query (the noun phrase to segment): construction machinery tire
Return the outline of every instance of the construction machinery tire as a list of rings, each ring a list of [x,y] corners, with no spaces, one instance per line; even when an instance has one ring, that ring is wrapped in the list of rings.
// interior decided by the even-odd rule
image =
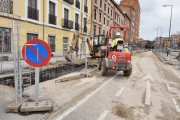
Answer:
[[[132,71],[132,69],[124,71],[124,76],[129,77],[131,75]]]
[[[101,69],[101,75],[104,76],[108,73],[108,68],[106,67],[106,63],[105,59],[102,60]]]
[[[101,70],[101,67],[103,58],[99,58],[98,61],[98,70]]]

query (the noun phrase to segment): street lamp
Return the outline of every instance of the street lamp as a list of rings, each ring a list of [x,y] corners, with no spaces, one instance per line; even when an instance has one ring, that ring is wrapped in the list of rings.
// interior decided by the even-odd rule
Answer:
[[[157,28],[153,28],[157,30],[157,37],[158,39],[158,30],[160,29]],[[156,47],[157,45],[157,39],[156,40]]]
[[[168,42],[170,42],[170,37],[171,27],[172,15],[172,11],[173,5],[163,5],[163,7],[171,6],[171,14],[170,23],[169,34],[169,38]],[[170,44],[169,45],[170,47]]]
[[[160,41],[160,45],[161,47],[161,43],[162,35],[162,27],[158,27],[156,28],[161,28],[161,34]]]

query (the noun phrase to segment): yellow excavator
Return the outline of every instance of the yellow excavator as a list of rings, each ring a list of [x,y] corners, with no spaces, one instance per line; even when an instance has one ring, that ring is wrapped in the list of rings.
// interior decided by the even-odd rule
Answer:
[[[70,62],[71,62],[73,58],[72,55],[73,54],[75,50],[75,46],[77,42],[77,41],[79,38],[83,40],[83,39],[86,35],[87,39],[87,41],[85,42],[87,42],[90,53],[90,56],[93,58],[98,58],[102,57],[99,52],[99,48],[104,45],[106,44],[107,40],[106,36],[104,35],[99,35],[95,36],[91,39],[93,39],[93,45],[90,43],[91,37],[83,33],[79,33],[78,32],[74,33],[72,42],[70,46],[69,46],[70,48],[65,56],[65,59]]]

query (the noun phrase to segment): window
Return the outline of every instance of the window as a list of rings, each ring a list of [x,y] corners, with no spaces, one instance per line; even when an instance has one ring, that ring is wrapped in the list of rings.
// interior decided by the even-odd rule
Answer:
[[[120,16],[119,18],[119,24],[120,22]]]
[[[65,8],[64,9],[64,19],[68,20],[69,12],[69,10]]]
[[[84,33],[87,33],[87,18],[84,18]]]
[[[107,26],[109,26],[109,18],[107,21]]]
[[[27,33],[27,41],[34,39],[37,39],[38,38],[38,34],[32,33]]]
[[[103,30],[103,34],[105,34],[105,30]]]
[[[27,9],[28,13],[27,11],[28,17],[29,18],[35,20],[39,20],[39,10],[37,10],[37,0],[28,0],[28,11]],[[1,10],[0,9],[0,11],[1,11]]]
[[[108,4],[108,13],[109,15],[110,4]]]
[[[101,33],[101,26],[99,26],[99,36]]]
[[[5,28],[1,28],[0,26],[0,46],[1,44],[0,52],[2,52],[2,40],[3,42],[3,52],[11,52],[11,32],[10,34],[11,29]],[[3,38],[3,32],[4,34],[4,41]]]
[[[101,21],[102,17],[101,19],[102,13],[100,11],[99,16],[99,22],[101,22]]]
[[[102,0],[100,0],[100,6],[102,9]]]
[[[51,49],[51,52],[55,52],[55,36],[48,36],[48,43]]]
[[[75,30],[78,30],[79,32],[79,23],[78,25],[79,19],[79,14],[76,13],[75,16]]]
[[[116,12],[115,14],[115,21],[116,19]]]
[[[106,19],[105,21],[105,15],[104,18],[104,25],[105,23]]]
[[[112,18],[113,7],[111,7],[111,16]]]
[[[97,0],[95,0],[96,5],[97,4]]]
[[[96,25],[94,25],[94,35],[96,35]]]
[[[104,2],[104,11],[106,11],[106,4]]]
[[[55,15],[55,4],[51,2],[49,2],[49,14],[54,15]]]
[[[121,18],[121,23],[123,27],[123,20]]]
[[[67,37],[63,37],[63,55],[67,54],[67,50],[68,42],[68,38]]]
[[[29,7],[37,9],[37,0],[28,0],[28,5]]]
[[[95,9],[94,7],[94,19],[96,19],[97,11],[96,7]]]

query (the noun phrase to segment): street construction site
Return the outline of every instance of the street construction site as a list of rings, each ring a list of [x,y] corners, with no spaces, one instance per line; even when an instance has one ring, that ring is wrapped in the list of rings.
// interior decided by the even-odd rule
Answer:
[[[13,38],[14,56],[7,61],[1,61],[0,88],[1,97],[0,98],[0,120],[15,120],[13,119],[22,120],[26,119],[29,120],[35,119],[46,120],[96,120],[112,120],[125,119],[130,120],[161,119],[176,120],[180,119],[179,113],[180,111],[179,107],[180,103],[179,96],[179,91],[180,81],[179,83],[180,73],[178,69],[178,65],[169,64],[162,62],[160,57],[157,53],[157,48],[154,52],[142,49],[137,49],[129,51],[125,51],[125,44],[126,34],[129,28],[127,27],[113,26],[110,30],[108,36],[104,35],[98,35],[91,38],[83,33],[75,33],[71,45],[68,45],[69,48],[67,52],[64,56],[50,56],[46,63],[43,57],[46,52],[42,45],[49,49],[47,43],[38,39],[34,39],[27,42],[23,47],[21,53],[21,48],[19,44],[19,23],[17,23],[17,44],[15,44],[15,38]],[[114,46],[112,41],[110,41],[111,29],[117,29],[125,34],[122,39],[116,38],[118,40]],[[78,56],[75,55],[75,48],[77,41],[80,37],[85,44],[84,46],[85,54]],[[9,64],[14,63],[12,68],[7,70],[6,71],[4,66]],[[43,60],[44,65],[40,64],[39,60]],[[85,53],[88,47],[90,53]],[[38,44],[41,48],[36,47]],[[116,33],[116,37],[120,36]],[[46,56],[49,55],[48,51]],[[13,36],[15,37],[14,31]]]

